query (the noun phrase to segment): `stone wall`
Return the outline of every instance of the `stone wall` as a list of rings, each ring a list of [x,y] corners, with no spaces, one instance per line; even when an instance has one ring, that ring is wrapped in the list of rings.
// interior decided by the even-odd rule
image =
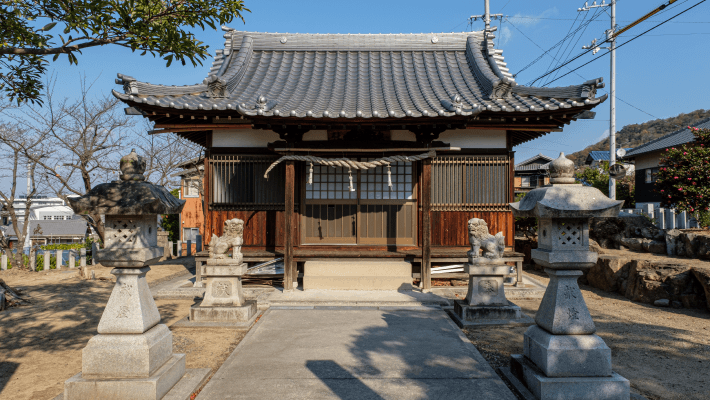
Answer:
[[[615,255],[605,254],[599,256],[597,263],[580,278],[580,282],[606,291],[618,293],[633,301],[653,304],[658,300],[668,300],[668,304],[675,307],[696,308],[710,308],[710,266],[704,266],[690,265],[679,260],[646,260],[634,258],[633,254],[623,255]]]

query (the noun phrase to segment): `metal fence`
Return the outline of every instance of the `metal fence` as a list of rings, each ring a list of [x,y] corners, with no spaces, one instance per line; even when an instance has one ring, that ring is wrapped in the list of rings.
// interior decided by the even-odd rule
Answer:
[[[694,216],[684,211],[682,212],[678,212],[674,209],[655,207],[649,204],[644,206],[643,208],[623,209],[621,211],[629,214],[644,215],[650,218],[655,225],[660,229],[679,229],[698,228],[699,226],[698,222]]]

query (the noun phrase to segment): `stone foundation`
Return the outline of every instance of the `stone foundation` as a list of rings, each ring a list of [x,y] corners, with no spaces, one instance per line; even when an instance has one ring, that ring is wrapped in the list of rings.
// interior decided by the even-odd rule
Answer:
[[[412,268],[411,263],[403,261],[308,261],[304,265],[304,273],[303,284],[304,290],[389,290],[412,290]]]
[[[245,301],[242,306],[193,306],[190,311],[190,322],[224,322],[228,323],[235,322],[247,322],[255,316],[257,312],[257,302],[252,300],[253,301]]]

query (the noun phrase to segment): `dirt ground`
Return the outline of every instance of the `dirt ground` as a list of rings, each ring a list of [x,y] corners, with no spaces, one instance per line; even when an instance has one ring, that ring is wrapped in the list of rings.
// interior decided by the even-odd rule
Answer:
[[[34,303],[30,306],[10,309],[0,314],[0,399],[52,399],[63,390],[63,381],[81,371],[81,350],[94,334],[112,287],[108,268],[97,267],[95,280],[81,280],[76,271],[28,272],[10,270],[1,272],[0,277],[13,287],[23,288]],[[597,327],[597,332],[612,350],[612,361],[614,370],[631,381],[632,390],[652,400],[663,399],[710,399],[710,312],[706,310],[659,308],[647,304],[635,303],[617,294],[582,285],[582,291]],[[174,336],[174,352],[187,354],[187,368],[211,368],[214,373],[244,336],[243,332],[219,329],[172,328]],[[522,353],[523,334],[526,328],[489,329],[464,331],[493,367],[507,365],[511,354]],[[182,265],[173,261],[154,266],[147,276],[149,283],[153,285],[185,273],[192,259],[182,259]],[[169,326],[186,315],[194,302],[186,300],[157,300],[163,321]],[[529,316],[534,316],[541,300],[515,300]],[[547,284],[547,275],[531,271],[535,279]]]
[[[633,392],[641,394],[650,400],[693,399],[710,399],[710,331],[710,312],[706,310],[660,308],[647,304],[633,302],[620,295],[603,291],[589,286],[581,286],[582,292],[597,328],[597,333],[611,349],[613,370],[629,380]],[[464,332],[494,368],[507,365],[511,354],[523,354],[523,334],[527,327],[466,330]],[[534,317],[541,300],[514,300],[528,316]],[[544,273],[531,272],[534,278],[546,284],[550,281]]]
[[[91,337],[96,334],[97,325],[113,286],[109,268],[95,267],[96,280],[82,280],[76,270],[55,271],[34,273],[16,270],[3,271],[0,275],[11,287],[20,288],[31,297],[32,305],[10,309],[0,314],[0,399],[52,399],[64,390],[62,382],[81,371],[81,351]],[[244,333],[234,330],[174,328],[173,333],[174,353],[186,353],[187,368],[211,368],[214,373],[243,337]],[[184,258],[152,266],[146,277],[150,285],[187,273],[186,265],[194,265],[193,258]],[[189,308],[195,303],[191,300],[156,300],[163,322],[169,326],[189,313]]]

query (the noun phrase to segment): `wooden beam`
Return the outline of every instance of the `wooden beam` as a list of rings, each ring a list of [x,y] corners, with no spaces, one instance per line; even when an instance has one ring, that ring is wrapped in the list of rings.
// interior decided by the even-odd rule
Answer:
[[[422,216],[422,250],[421,277],[420,286],[422,290],[431,290],[431,199],[431,171],[432,159],[426,159],[422,161],[422,187],[421,194]]]
[[[295,166],[294,161],[285,161],[285,213],[284,218],[285,222],[284,235],[284,290],[293,290],[293,280],[295,271],[293,245],[293,231],[295,183]]]
[[[434,147],[430,148],[390,148],[368,149],[357,149],[353,148],[343,149],[332,148],[334,149],[324,148],[276,148],[272,151],[279,152],[321,152],[325,151],[340,152],[396,152],[416,151],[427,152],[430,150],[441,151],[460,151],[461,147]]]
[[[216,123],[194,124],[178,124],[156,123],[154,128],[172,128],[185,129],[189,128],[194,130],[195,129],[205,129],[210,130],[216,128],[241,129],[252,129],[252,124],[222,123]]]
[[[544,125],[531,126],[527,125],[514,125],[492,126],[482,126],[470,125],[465,128],[468,129],[495,130],[506,130],[527,131],[550,132],[562,132],[562,130],[558,125],[554,125],[547,127]]]

